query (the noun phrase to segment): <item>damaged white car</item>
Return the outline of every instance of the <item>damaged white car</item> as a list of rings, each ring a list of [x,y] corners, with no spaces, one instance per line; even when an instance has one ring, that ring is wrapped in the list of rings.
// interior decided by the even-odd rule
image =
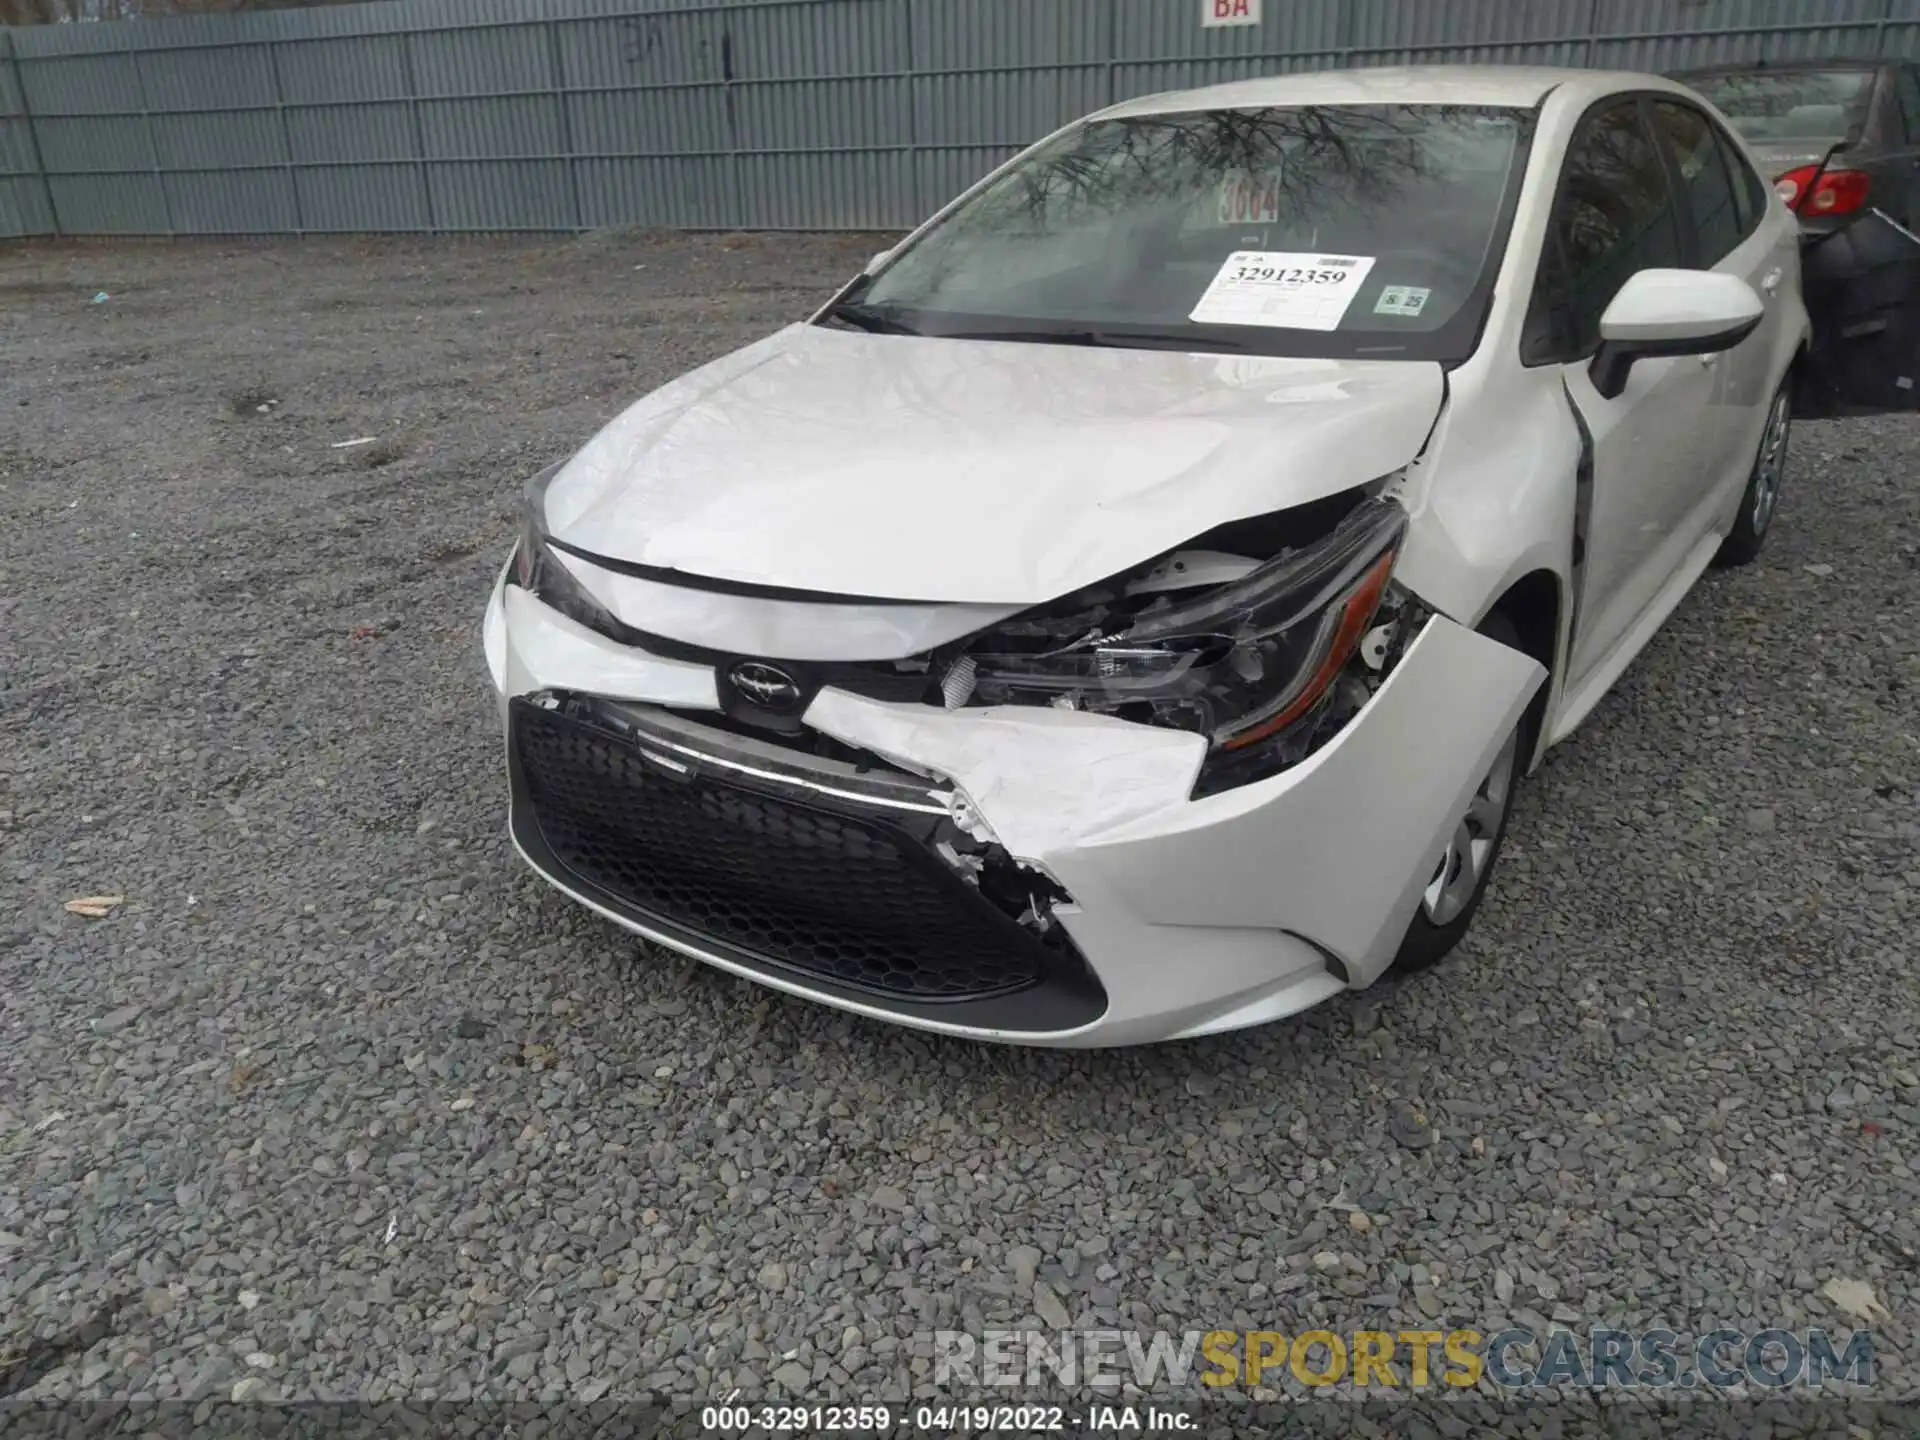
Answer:
[[[629,930],[731,972],[856,1013],[964,1037],[1050,1045],[1106,1045],[1192,1036],[1273,1020],[1451,949],[1484,895],[1519,779],[1587,714],[1710,562],[1751,560],[1771,523],[1787,447],[1791,384],[1812,332],[1799,290],[1795,223],[1718,119],[1686,89],[1651,77],[1508,67],[1299,75],[1130,101],[1073,124],[1012,160],[872,264],[822,311],[646,396],[526,490],[523,533],[486,610],[485,653],[505,719],[514,843],[545,880]]]

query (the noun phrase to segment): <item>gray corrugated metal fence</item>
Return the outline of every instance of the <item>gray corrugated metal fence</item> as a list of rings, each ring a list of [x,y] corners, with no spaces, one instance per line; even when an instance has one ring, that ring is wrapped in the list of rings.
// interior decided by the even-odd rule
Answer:
[[[1073,116],[1129,95],[1287,70],[1415,61],[1504,61],[1656,69],[1729,59],[1847,53],[1920,54],[1920,0],[1266,0],[1258,27],[1201,29],[1201,0],[690,0],[648,8],[633,0],[397,0],[373,5],[0,31],[0,235],[565,230],[631,225],[697,228],[859,229],[905,227],[1018,147]]]

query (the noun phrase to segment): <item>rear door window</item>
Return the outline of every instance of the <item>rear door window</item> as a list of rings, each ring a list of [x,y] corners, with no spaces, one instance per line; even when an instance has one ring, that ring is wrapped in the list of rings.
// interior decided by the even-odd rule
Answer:
[[[1696,264],[1704,269],[1718,265],[1752,230],[1752,220],[1742,218],[1742,202],[1711,122],[1703,112],[1690,105],[1660,99],[1652,105],[1654,119],[1673,156],[1696,240]]]
[[[1736,202],[1739,208],[1743,236],[1752,232],[1767,212],[1772,193],[1734,140],[1716,123],[1713,129],[1729,174],[1733,180]]]

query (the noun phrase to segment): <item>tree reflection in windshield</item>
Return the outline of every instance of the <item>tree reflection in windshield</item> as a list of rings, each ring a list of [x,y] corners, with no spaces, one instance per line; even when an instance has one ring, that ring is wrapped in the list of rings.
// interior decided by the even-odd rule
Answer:
[[[1309,223],[1336,205],[1376,205],[1412,180],[1431,177],[1434,165],[1420,138],[1423,127],[1405,111],[1378,115],[1351,108],[1304,107],[1296,109],[1211,112],[1199,124],[1191,120],[1122,122],[1096,128],[1089,140],[1107,144],[1055,156],[1021,170],[1019,186],[1004,199],[1039,234],[1066,218],[1092,210],[1118,216],[1132,210],[1190,203],[1207,181],[1239,173],[1271,176],[1279,204],[1295,224]]]
[[[907,315],[933,333],[969,333],[978,320],[997,336],[1042,338],[1063,326],[1177,337],[1197,330],[1188,317],[1200,295],[1235,251],[1371,256],[1376,263],[1338,326],[1342,333],[1411,342],[1447,327],[1477,295],[1497,244],[1532,112],[1490,107],[1357,105],[1220,110],[1090,121],[1026,158],[897,256],[860,298],[869,306]],[[1283,335],[1258,337],[1264,350],[1289,348]],[[1383,308],[1377,303],[1389,287],[1405,300]]]

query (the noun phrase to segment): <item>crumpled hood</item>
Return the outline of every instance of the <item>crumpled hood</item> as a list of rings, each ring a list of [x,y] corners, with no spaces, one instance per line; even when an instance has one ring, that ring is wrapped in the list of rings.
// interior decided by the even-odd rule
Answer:
[[[676,380],[628,408],[566,464],[547,492],[548,528],[557,539],[594,555],[731,582],[877,598],[1029,605],[1045,601],[1124,570],[1226,521],[1281,510],[1372,480],[1411,461],[1429,434],[1445,393],[1441,368],[1432,362],[1290,359],[862,334],[797,324]]]

